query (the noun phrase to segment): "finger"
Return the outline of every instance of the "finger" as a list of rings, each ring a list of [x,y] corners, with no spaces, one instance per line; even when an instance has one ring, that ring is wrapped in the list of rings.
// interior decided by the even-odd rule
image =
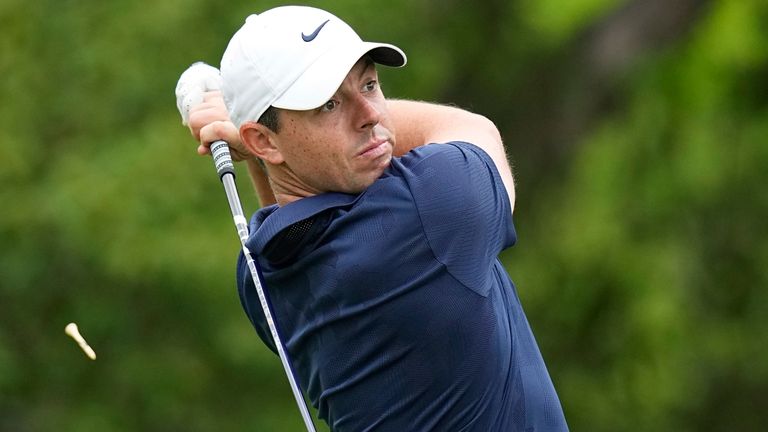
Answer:
[[[208,91],[203,93],[203,102],[210,102],[217,101],[217,103],[220,99],[223,103],[223,97],[221,91],[217,90],[213,91]]]
[[[208,124],[200,129],[200,142],[207,144],[219,140],[223,140],[230,143],[235,143],[239,142],[238,130],[230,121],[215,121],[209,124]]]
[[[199,128],[215,121],[229,121],[229,116],[222,102],[216,102],[212,100],[212,101],[201,103],[190,109],[189,118],[189,123],[190,127]]]
[[[201,133],[202,129],[212,124],[219,122],[228,122],[229,120],[226,112],[217,106],[211,106],[207,107],[200,107],[190,112],[188,127],[196,140],[201,141]]]
[[[229,117],[226,109],[221,102],[216,102],[214,99],[209,101],[203,102],[192,107],[189,112],[190,118],[194,115],[199,115],[202,113],[206,113],[210,115],[215,114],[219,117]]]

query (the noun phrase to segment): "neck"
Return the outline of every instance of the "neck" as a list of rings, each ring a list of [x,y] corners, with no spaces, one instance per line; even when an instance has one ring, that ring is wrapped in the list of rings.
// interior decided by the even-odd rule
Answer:
[[[283,206],[298,200],[322,193],[322,192],[309,187],[293,175],[286,175],[279,167],[271,166],[269,168],[270,175],[269,177],[269,184],[274,195],[276,201],[279,206]]]

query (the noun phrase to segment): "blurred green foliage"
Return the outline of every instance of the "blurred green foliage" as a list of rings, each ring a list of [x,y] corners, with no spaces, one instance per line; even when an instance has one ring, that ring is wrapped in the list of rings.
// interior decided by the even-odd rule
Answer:
[[[388,96],[453,102],[490,116],[502,131],[517,171],[519,243],[502,257],[516,283],[573,431],[704,431],[761,430],[768,422],[768,145],[768,3],[761,0],[723,0],[709,3],[680,33],[647,49],[626,51],[626,66],[599,77],[600,104],[587,76],[589,57],[578,47],[624,4],[616,0],[563,0],[466,2],[427,0],[376,2],[338,0],[306,3],[327,8],[351,23],[365,39],[395,42],[410,55],[407,68],[380,72]],[[247,14],[277,5],[270,2],[165,1],[5,0],[0,5],[0,139],[0,405],[0,431],[301,430],[302,425],[277,358],[263,347],[240,309],[234,285],[234,260],[238,246],[224,197],[208,159],[199,157],[176,112],[173,91],[180,72],[197,59],[216,65],[227,42]],[[100,357],[91,363],[62,332],[74,320]],[[246,210],[259,206],[244,175],[238,181]],[[576,122],[581,126],[553,135],[549,126]],[[659,16],[677,12],[672,2]]]

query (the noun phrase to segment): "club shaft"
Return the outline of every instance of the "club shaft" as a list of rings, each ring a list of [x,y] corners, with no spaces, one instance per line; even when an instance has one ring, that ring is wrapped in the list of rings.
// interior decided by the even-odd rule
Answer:
[[[234,171],[227,144],[222,141],[216,141],[211,147],[215,165],[225,190],[244,256],[260,301],[261,306],[272,337],[279,356],[306,427],[309,432],[315,432],[314,425],[299,386],[295,379],[287,354],[278,332],[258,274],[258,268],[246,244],[249,235],[247,220],[244,215],[234,179]]]

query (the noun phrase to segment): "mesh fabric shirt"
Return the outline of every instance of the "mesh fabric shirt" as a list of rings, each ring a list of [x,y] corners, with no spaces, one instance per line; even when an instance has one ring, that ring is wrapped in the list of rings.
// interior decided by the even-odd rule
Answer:
[[[359,195],[328,193],[299,200],[284,206],[263,208],[253,216],[248,247],[258,259],[273,314],[299,382],[318,412],[334,431],[567,431],[560,403],[512,283],[497,255],[516,241],[508,196],[495,166],[486,152],[471,144],[456,142],[422,146],[393,161],[381,178]],[[238,288],[243,307],[263,341],[275,351],[250,274],[241,253],[238,265]]]

